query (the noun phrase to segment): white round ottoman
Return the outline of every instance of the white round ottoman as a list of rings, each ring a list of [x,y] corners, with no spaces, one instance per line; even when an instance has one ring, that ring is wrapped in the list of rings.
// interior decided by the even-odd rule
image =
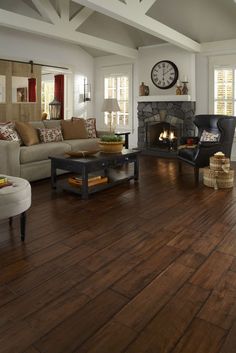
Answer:
[[[4,175],[13,185],[1,188],[0,189],[0,219],[4,219],[9,218],[9,223],[11,227],[12,223],[12,217],[17,215],[21,215],[20,221],[21,233],[21,240],[24,241],[25,237],[26,212],[31,205],[31,188],[30,183],[26,180],[21,178]]]

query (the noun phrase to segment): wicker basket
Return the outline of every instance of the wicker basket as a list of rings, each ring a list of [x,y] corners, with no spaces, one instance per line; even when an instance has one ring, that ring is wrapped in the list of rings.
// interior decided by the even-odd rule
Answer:
[[[220,171],[224,170],[225,171],[230,169],[230,159],[225,157],[223,158],[221,158],[213,156],[211,157],[210,158],[210,169],[214,171]]]
[[[207,167],[203,169],[203,184],[206,186],[211,187],[215,189],[222,188],[232,188],[234,185],[234,170],[230,169],[228,173],[226,173],[223,171],[218,171],[212,170],[208,167]]]

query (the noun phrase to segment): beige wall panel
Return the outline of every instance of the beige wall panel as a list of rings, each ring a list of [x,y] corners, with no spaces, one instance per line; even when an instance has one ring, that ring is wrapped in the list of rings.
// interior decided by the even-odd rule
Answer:
[[[0,122],[4,122],[7,121],[6,116],[6,104],[0,104]]]

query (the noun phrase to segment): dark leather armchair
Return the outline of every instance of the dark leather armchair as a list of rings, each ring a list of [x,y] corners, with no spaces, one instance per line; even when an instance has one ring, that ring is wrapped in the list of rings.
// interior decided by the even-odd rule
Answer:
[[[195,181],[198,182],[199,178],[199,168],[205,167],[209,165],[209,158],[215,153],[219,151],[223,152],[226,156],[226,157],[230,158],[233,141],[235,130],[236,121],[236,117],[231,116],[217,115],[196,115],[194,122],[198,129],[198,134],[197,138],[193,138],[198,145],[194,148],[185,148],[179,149],[177,159],[178,157],[180,171],[181,173],[181,163],[184,162],[194,167],[195,177]],[[215,134],[219,133],[219,140],[215,142],[210,142],[200,141],[202,134],[204,130],[211,133]],[[181,143],[183,144],[186,142],[182,139]]]

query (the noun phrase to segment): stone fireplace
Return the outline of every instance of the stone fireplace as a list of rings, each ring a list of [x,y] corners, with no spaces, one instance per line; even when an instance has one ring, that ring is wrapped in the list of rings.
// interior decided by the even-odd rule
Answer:
[[[176,155],[176,150],[182,136],[194,136],[196,128],[193,122],[195,114],[195,102],[191,101],[154,101],[146,102],[140,101],[138,104],[138,147],[139,149],[156,155],[169,157],[168,156]]]

